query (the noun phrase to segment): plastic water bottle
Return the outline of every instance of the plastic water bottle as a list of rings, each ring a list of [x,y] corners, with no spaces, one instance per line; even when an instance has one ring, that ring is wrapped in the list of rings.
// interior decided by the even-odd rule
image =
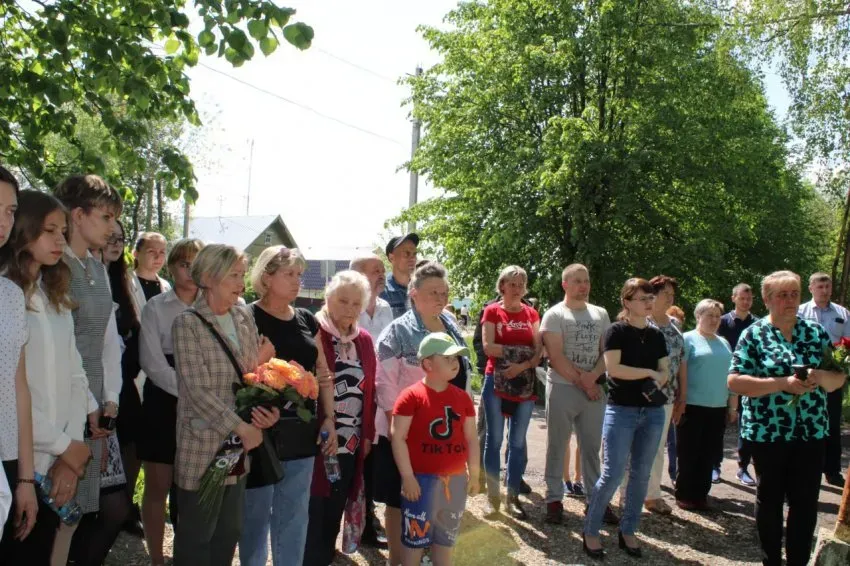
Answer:
[[[82,511],[75,497],[73,498],[60,508],[55,505],[54,501],[49,495],[52,487],[52,483],[51,479],[36,472],[34,476],[39,488],[39,496],[59,517],[61,521],[67,525],[73,525],[79,522],[82,516]]]
[[[324,458],[324,464],[327,478],[332,484],[341,478],[341,471],[338,459],[335,455],[326,455]],[[329,433],[326,431],[322,431],[320,435],[323,445],[326,444],[329,438]]]

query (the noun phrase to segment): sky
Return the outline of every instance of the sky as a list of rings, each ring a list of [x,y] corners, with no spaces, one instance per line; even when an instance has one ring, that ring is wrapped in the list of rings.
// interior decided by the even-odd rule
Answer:
[[[301,249],[382,245],[388,233],[383,224],[408,205],[409,174],[399,168],[410,158],[411,140],[410,110],[402,105],[409,92],[396,79],[414,72],[417,64],[426,68],[439,60],[416,29],[418,25],[441,26],[444,15],[456,5],[456,0],[372,0],[364,3],[347,0],[282,1],[298,11],[296,19],[310,24],[316,32],[312,47],[302,52],[284,43],[267,59],[258,51],[253,60],[234,70],[225,60],[201,56],[201,65],[189,71],[192,93],[205,124],[199,145],[189,155],[195,162],[199,199],[193,209],[192,216],[224,216],[280,214]],[[769,101],[782,119],[788,106],[788,97],[776,75],[767,69],[765,83]],[[436,194],[420,180],[420,200]],[[247,200],[250,162],[250,207]],[[253,139],[253,160],[248,157]],[[389,231],[398,235],[400,227]]]

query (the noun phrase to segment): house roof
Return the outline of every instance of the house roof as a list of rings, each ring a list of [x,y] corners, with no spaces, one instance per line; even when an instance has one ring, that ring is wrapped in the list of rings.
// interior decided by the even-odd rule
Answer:
[[[264,215],[260,216],[204,217],[191,217],[188,236],[201,239],[205,243],[218,243],[231,245],[243,250],[249,246],[259,235],[275,222],[279,221],[291,241],[295,242],[279,215]]]

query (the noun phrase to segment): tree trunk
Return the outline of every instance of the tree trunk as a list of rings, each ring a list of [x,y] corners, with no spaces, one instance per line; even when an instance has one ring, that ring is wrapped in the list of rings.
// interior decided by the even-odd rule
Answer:
[[[153,211],[153,182],[149,181],[146,184],[146,214],[145,231],[152,231]]]
[[[847,236],[848,221],[850,220],[850,190],[848,190],[847,197],[845,198],[844,213],[839,236],[837,242],[835,257],[833,262],[832,275],[833,283],[836,279],[838,265],[843,251],[844,252],[845,268],[842,272],[842,276],[838,290],[838,300],[839,304],[846,304],[846,298],[848,287],[848,282],[843,272],[846,272],[847,252],[848,241]]]
[[[157,215],[157,229],[161,234],[164,228],[163,223],[163,200],[162,185],[160,180],[155,181],[156,193]]]

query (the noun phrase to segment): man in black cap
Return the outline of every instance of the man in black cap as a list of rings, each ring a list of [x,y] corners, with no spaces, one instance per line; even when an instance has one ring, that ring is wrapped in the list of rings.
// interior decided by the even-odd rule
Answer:
[[[417,248],[420,238],[416,233],[410,233],[406,235],[392,238],[387,243],[385,251],[392,268],[392,272],[387,275],[385,288],[380,297],[388,302],[392,309],[394,319],[399,317],[410,308],[408,297],[408,286],[416,264]]]

